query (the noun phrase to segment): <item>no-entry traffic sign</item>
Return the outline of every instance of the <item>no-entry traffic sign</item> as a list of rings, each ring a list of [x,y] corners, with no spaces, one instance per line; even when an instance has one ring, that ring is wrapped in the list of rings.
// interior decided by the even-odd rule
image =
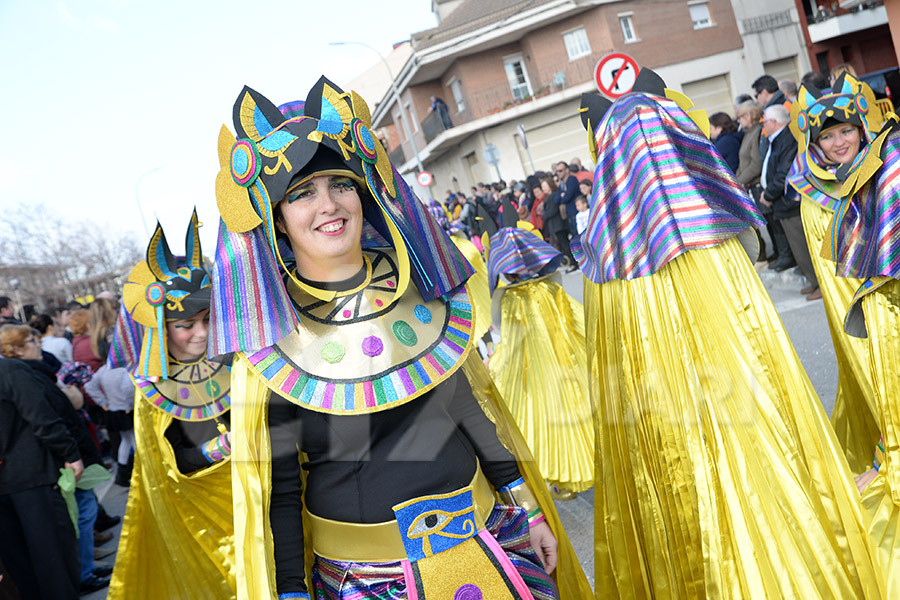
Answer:
[[[627,54],[616,52],[605,55],[599,60],[594,70],[594,79],[599,91],[610,98],[615,99],[630,92],[635,82],[639,68],[635,60]]]
[[[419,184],[423,187],[427,187],[431,185],[433,181],[433,177],[430,172],[426,171],[421,171],[416,175],[416,179]]]

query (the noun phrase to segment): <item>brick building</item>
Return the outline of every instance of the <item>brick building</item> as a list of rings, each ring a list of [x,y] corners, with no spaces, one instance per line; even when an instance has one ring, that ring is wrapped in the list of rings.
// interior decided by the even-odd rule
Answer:
[[[883,1],[844,0],[826,3],[814,0],[795,0],[799,12],[810,59],[813,65],[824,72],[839,64],[850,63],[859,75],[898,66],[898,59],[888,20],[888,12]],[[895,2],[891,2],[893,11],[900,17],[900,6]]]
[[[672,88],[686,92],[701,109],[733,113],[733,96],[750,91],[749,84],[763,72],[796,79],[810,67],[793,0],[532,0],[432,0],[432,7],[438,20],[437,27],[412,35],[410,57],[395,76],[402,103],[410,118],[413,138],[423,166],[435,176],[434,195],[442,198],[446,189],[467,191],[475,182],[497,180],[496,172],[484,159],[484,148],[490,143],[500,151],[499,175],[506,180],[521,179],[535,170],[548,170],[551,161],[589,157],[586,135],[576,114],[582,92],[596,90],[592,75],[599,58],[613,51],[626,52],[641,66],[653,67]],[[400,108],[389,93],[379,102],[373,101],[373,124],[384,131],[393,162],[407,178],[417,169],[410,143],[400,125]],[[448,105],[453,128],[445,129],[437,113],[429,111],[431,94],[442,98]],[[527,135],[528,151],[524,149],[517,132],[521,125]]]

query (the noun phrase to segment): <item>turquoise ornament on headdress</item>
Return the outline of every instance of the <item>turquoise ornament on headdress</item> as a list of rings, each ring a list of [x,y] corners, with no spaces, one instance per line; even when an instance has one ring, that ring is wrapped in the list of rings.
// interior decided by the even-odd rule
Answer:
[[[248,140],[238,140],[232,148],[230,160],[232,178],[234,182],[243,187],[249,187],[256,179],[262,167],[259,154],[255,146]]]

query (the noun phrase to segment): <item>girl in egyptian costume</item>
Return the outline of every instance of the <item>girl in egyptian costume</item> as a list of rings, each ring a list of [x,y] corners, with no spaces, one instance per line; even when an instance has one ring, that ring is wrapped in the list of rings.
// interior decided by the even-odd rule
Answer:
[[[585,342],[583,306],[564,291],[557,270],[563,256],[545,241],[529,222],[517,221],[517,214],[506,199],[503,210],[504,226],[489,238],[484,235],[495,322],[500,331],[500,341],[490,358],[490,373],[538,463],[541,472],[558,498],[568,499],[592,486],[594,475],[594,436],[589,391]],[[500,277],[508,281],[506,286],[497,288]]]
[[[596,94],[583,95],[581,112],[596,165],[589,223],[577,252],[585,280],[586,331],[596,429],[595,556],[597,598],[882,598],[881,577],[848,465],[822,408],[753,265],[758,250],[752,228],[764,222],[707,137],[705,115],[646,68],[640,72],[633,91],[612,103]]]
[[[800,88],[800,107],[793,112],[792,130],[808,147],[810,173],[806,176],[810,185],[833,190],[828,196],[835,199],[832,218],[819,251],[828,259],[838,278],[859,286],[851,300],[844,321],[845,333],[865,341],[874,402],[872,408],[883,438],[869,450],[870,470],[857,477],[864,511],[870,520],[869,532],[880,558],[887,598],[900,596],[900,542],[897,535],[900,518],[900,374],[897,368],[900,357],[900,207],[900,128],[896,114],[888,113],[879,132],[873,132],[867,121],[872,103],[864,87],[849,74],[843,74],[828,91]]]
[[[229,436],[230,374],[227,366],[206,360],[211,281],[203,265],[196,212],[192,214],[186,238],[186,259],[175,259],[159,224],[147,249],[147,258],[132,270],[123,289],[123,303],[108,359],[113,366],[132,366],[136,394],[134,410],[135,456],[127,507],[108,597],[112,599],[228,599],[236,597]]]
[[[220,172],[215,186],[222,219],[214,278],[211,355],[233,354],[232,456],[238,598],[520,599],[583,598],[591,593],[530,455],[473,347],[473,308],[465,282],[473,270],[395,170],[374,134],[367,105],[355,92],[345,93],[323,76],[306,97],[303,114],[286,119],[270,101],[245,87],[233,107],[236,138],[223,126],[219,140]]]
[[[864,282],[860,279],[836,276],[834,264],[820,252],[830,227],[835,209],[841,203],[843,182],[838,176],[840,164],[829,160],[816,142],[828,122],[830,127],[841,125],[859,127],[864,143],[871,143],[877,137],[882,121],[870,88],[849,75],[840,79],[831,91],[806,90],[792,106],[790,128],[798,143],[798,154],[788,178],[789,183],[801,196],[801,212],[804,230],[816,275],[819,281],[838,366],[838,388],[831,420],[853,472],[861,473],[872,467],[872,450],[879,438],[878,412],[868,361],[868,348],[864,339],[848,335],[844,332],[843,322],[856,292]],[[851,161],[858,155],[855,148],[845,159]]]

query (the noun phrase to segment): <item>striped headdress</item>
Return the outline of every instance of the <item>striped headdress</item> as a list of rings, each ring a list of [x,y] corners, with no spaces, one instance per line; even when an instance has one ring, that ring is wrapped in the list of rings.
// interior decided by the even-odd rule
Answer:
[[[552,273],[559,268],[563,255],[540,237],[538,233],[525,227],[503,227],[491,236],[486,247],[488,274],[491,294],[496,289],[500,274],[514,275],[520,279],[531,279]],[[520,224],[526,225],[525,221]]]
[[[137,364],[140,355],[143,331],[141,327],[131,316],[121,303],[107,359],[107,364],[110,369],[121,368],[133,369]]]
[[[689,250],[714,246],[736,236],[750,226],[764,226],[765,222],[714,146],[698,125],[701,121],[684,96],[661,87],[656,93],[637,92],[626,95],[604,108],[606,112],[590,123],[591,142],[596,150],[595,186],[590,201],[589,224],[573,250],[585,276],[597,283],[652,275],[677,256]]]

